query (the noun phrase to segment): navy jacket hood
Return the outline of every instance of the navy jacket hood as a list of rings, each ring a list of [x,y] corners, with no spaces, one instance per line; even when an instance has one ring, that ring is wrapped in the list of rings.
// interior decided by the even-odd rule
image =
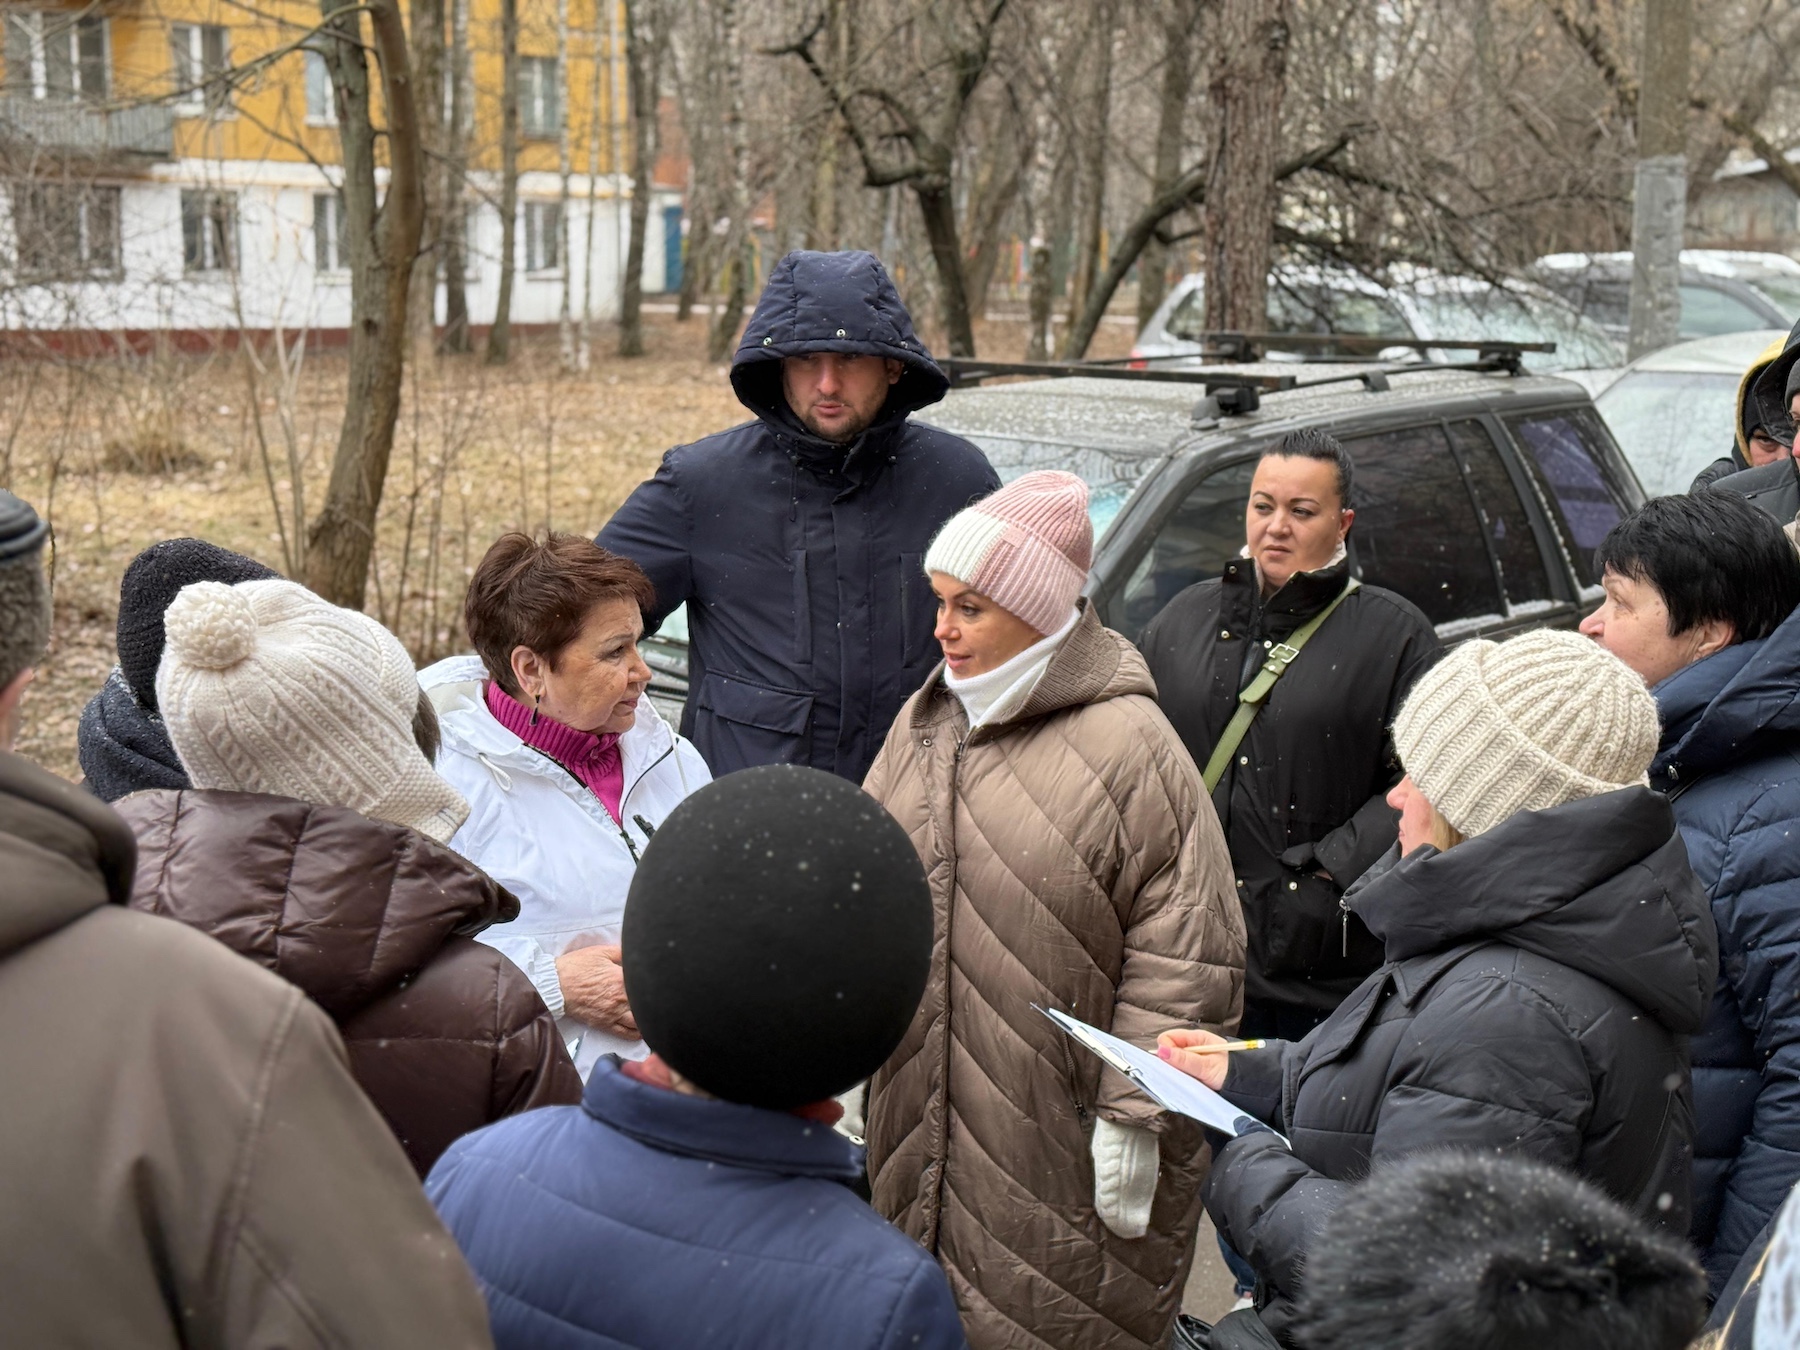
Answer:
[[[796,251],[785,255],[774,267],[734,357],[730,378],[738,400],[776,431],[792,433],[799,429],[782,392],[779,362],[784,357],[826,352],[874,355],[901,361],[906,370],[891,390],[878,425],[901,420],[913,412],[942,400],[948,389],[948,380],[914,330],[911,317],[884,267],[873,254],[863,251],[826,252]]]
[[[1645,787],[1634,787],[1538,811],[1519,812],[1488,832],[1443,853],[1430,850],[1409,855],[1347,900],[1396,962],[1472,942],[1498,941],[1541,955],[1602,981],[1679,1035],[1701,1027],[1715,979],[1717,947],[1708,899],[1691,869],[1667,799]],[[1646,880],[1653,881],[1655,899],[1645,899]]]

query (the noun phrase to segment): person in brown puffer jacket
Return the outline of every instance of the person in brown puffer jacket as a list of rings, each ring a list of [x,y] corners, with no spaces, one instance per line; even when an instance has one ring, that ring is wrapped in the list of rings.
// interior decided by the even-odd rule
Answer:
[[[468,810],[413,741],[418,692],[411,661],[396,639],[370,617],[332,606],[293,582],[274,580],[185,587],[166,613],[167,644],[156,684],[169,735],[196,788],[135,793],[116,804],[137,838],[140,860],[130,905],[195,927],[299,986],[338,1023],[357,1079],[423,1176],[454,1139],[493,1121],[532,1107],[579,1102],[582,1085],[552,1019],[530,980],[504,956],[472,939],[485,927],[517,918],[518,900],[444,844]]]
[[[1167,1114],[1067,1038],[1032,1006],[1061,1010],[1149,1049],[1167,1028],[1235,1028],[1243,1000],[1245,935],[1224,838],[1193,761],[1155,703],[1155,687],[1138,652],[1077,600],[1093,550],[1085,484],[1070,474],[1032,473],[951,520],[926,555],[946,663],[904,707],[864,785],[906,828],[925,865],[937,911],[931,972],[922,1006],[900,1047],[871,1082],[866,1123],[874,1207],[937,1255],[947,1272],[972,1346],[1080,1349],[1165,1346],[1194,1251],[1208,1153],[1197,1122]]]

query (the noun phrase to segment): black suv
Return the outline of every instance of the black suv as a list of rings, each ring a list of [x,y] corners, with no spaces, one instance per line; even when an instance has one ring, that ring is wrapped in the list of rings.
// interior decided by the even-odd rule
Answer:
[[[1324,363],[1267,362],[1231,366],[1224,389],[1208,394],[1191,371],[1165,380],[1084,375],[954,389],[919,419],[967,438],[984,449],[1003,480],[1050,467],[1076,473],[1089,483],[1097,545],[1088,593],[1105,623],[1133,640],[1171,598],[1193,583],[1214,577],[1243,548],[1245,511],[1255,460],[1262,448],[1298,427],[1323,426],[1342,439],[1355,460],[1355,523],[1348,540],[1353,570],[1363,581],[1393,589],[1419,606],[1447,642],[1578,623],[1602,594],[1591,564],[1594,549],[1614,524],[1644,501],[1644,493],[1583,388],[1558,378],[1486,370]],[[668,713],[685,694],[684,629],[676,623],[645,647],[658,678],[651,693]],[[1244,397],[1257,380],[1302,386]]]

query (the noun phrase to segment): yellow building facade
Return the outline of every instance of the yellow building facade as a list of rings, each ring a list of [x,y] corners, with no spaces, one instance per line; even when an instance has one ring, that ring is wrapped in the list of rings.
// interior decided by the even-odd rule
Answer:
[[[0,83],[0,168],[10,208],[0,230],[7,275],[0,302],[8,328],[336,328],[348,322],[348,288],[336,191],[340,157],[333,91],[316,47],[320,8],[287,0],[250,4],[205,0],[102,0],[81,8],[7,6]],[[520,0],[520,196],[513,319],[523,325],[555,321],[567,286],[574,312],[615,313],[628,226],[628,138],[622,3],[616,0],[570,0],[567,78],[561,80],[555,0]],[[465,0],[470,76],[467,291],[474,323],[490,320],[498,283],[502,56],[500,0]],[[673,198],[655,204],[646,249],[645,286],[662,289],[666,214],[680,209]],[[558,147],[566,124],[572,170],[565,213]],[[376,124],[382,121],[378,72],[370,59]],[[445,0],[447,43],[453,1]]]

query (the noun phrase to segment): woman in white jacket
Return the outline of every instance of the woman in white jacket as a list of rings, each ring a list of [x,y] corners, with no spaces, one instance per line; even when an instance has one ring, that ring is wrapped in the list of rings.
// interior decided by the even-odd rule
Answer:
[[[449,658],[421,672],[420,681],[438,714],[443,740],[436,768],[470,804],[471,814],[449,843],[519,897],[521,916],[477,935],[523,968],[557,1019],[583,1078],[603,1053],[639,1059],[646,1053],[626,1001],[618,947],[626,897],[640,853],[655,829],[686,796],[711,780],[700,754],[665,723],[644,695],[652,674],[636,648],[654,591],[639,566],[575,535],[510,533],[495,542],[474,572],[465,604],[465,622],[477,655]]]

